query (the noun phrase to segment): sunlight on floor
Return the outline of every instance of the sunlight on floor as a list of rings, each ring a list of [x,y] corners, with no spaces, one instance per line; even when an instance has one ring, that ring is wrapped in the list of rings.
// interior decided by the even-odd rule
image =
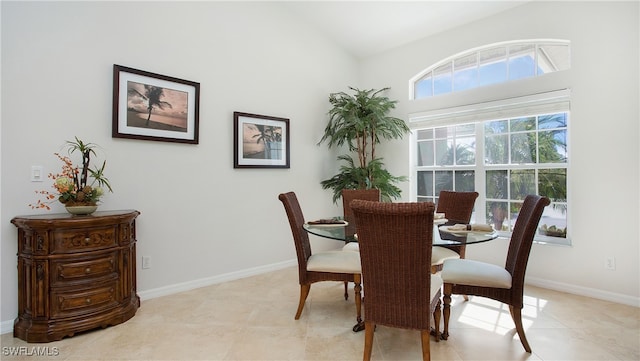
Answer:
[[[463,311],[457,320],[461,324],[495,333],[501,335],[505,335],[513,331],[515,326],[510,314],[508,305],[487,298],[470,296],[469,301],[465,302],[461,298],[454,303],[459,305]],[[525,330],[531,326],[542,310],[547,303],[547,300],[533,297],[525,297],[524,301],[525,305],[522,311],[522,320]]]

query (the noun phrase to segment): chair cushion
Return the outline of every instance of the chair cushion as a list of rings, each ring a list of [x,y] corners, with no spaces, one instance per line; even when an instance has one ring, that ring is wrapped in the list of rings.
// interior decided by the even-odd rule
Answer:
[[[437,292],[442,287],[443,283],[443,282],[442,278],[438,275],[431,275],[431,282],[430,297],[433,302],[434,298],[438,296]]]
[[[344,251],[352,251],[359,252],[359,243],[355,242],[350,242],[344,245],[342,249]]]
[[[444,261],[450,259],[457,259],[461,256],[456,252],[448,248],[437,246],[432,246],[432,260],[431,262],[432,266],[437,265],[443,264]]]
[[[360,252],[329,251],[313,253],[307,261],[307,270],[310,271],[322,272],[341,273],[349,273],[360,274],[361,272]]]
[[[441,276],[445,284],[446,283],[484,287],[488,287],[510,289],[512,284],[512,279],[511,275],[505,268],[491,264],[467,259],[449,259],[444,262],[443,268]]]

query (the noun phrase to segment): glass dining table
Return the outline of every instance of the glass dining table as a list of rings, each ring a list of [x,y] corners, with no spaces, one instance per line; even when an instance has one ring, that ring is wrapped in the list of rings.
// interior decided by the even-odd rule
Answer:
[[[457,246],[487,242],[497,238],[498,234],[494,231],[487,232],[483,231],[470,231],[448,230],[447,228],[455,224],[462,223],[452,220],[434,220],[434,229],[433,246]],[[342,224],[311,224],[305,223],[303,227],[308,233],[321,237],[345,242],[346,243],[358,241],[356,231],[355,224],[346,222]]]
[[[456,224],[463,223],[454,220],[441,219],[434,220],[433,235],[433,246],[458,246],[486,242],[498,238],[498,233],[494,231],[490,232],[478,231],[450,231],[446,228]],[[309,233],[317,236],[347,243],[354,242],[358,242],[355,224],[344,221],[340,224],[312,224],[304,223],[303,229]],[[353,331],[356,332],[364,330],[364,321],[353,326]],[[338,219],[339,217],[333,218]]]

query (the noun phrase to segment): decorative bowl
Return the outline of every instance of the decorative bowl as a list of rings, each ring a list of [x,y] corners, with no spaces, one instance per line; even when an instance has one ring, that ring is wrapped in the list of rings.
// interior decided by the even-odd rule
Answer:
[[[87,205],[89,206],[69,206],[65,207],[67,211],[71,214],[76,215],[87,215],[91,214],[97,210],[98,206],[93,206]]]

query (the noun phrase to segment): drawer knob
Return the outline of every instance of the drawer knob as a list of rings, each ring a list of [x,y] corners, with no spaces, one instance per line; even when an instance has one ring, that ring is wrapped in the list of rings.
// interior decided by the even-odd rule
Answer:
[[[84,239],[85,243],[85,244],[89,244],[91,239],[89,238],[91,237],[87,237]]]
[[[87,274],[91,272],[91,268],[89,267],[88,266],[85,270],[85,274],[86,272]]]
[[[85,302],[87,303],[85,304],[90,304],[91,303],[91,299],[90,298],[86,298]]]

